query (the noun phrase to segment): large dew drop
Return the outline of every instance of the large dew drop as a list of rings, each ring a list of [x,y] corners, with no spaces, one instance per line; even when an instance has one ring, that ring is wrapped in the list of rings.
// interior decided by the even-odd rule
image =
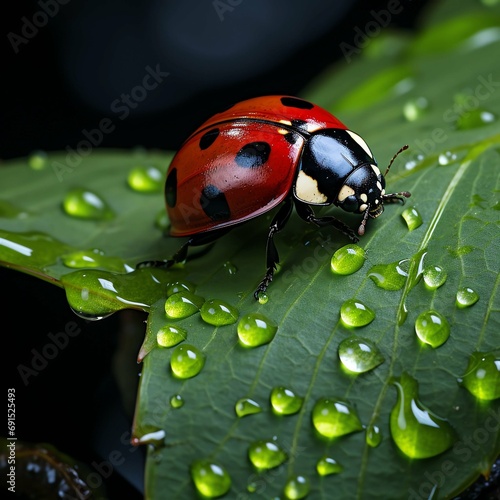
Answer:
[[[380,365],[385,360],[379,349],[371,340],[359,337],[350,337],[339,343],[338,354],[340,359],[345,368],[350,371],[356,373],[364,373],[369,371]]]
[[[403,260],[387,264],[378,264],[374,266],[368,271],[368,275],[374,282],[380,288],[393,291],[400,290],[404,285],[408,276],[407,265],[409,263],[409,259],[403,259]]]
[[[158,330],[157,335],[157,342],[159,346],[168,348],[173,347],[187,339],[187,331],[181,327],[174,325],[165,325]]]
[[[469,307],[475,304],[479,300],[479,296],[476,291],[469,287],[462,287],[457,291],[456,298],[456,303],[459,308],[464,308]]]
[[[165,303],[165,310],[167,317],[175,319],[180,319],[188,317],[198,312],[205,301],[204,298],[187,291],[183,292],[181,291],[173,294],[168,297]]]
[[[205,361],[205,355],[195,346],[187,344],[183,344],[176,347],[172,352],[170,363],[173,374],[178,378],[185,379],[196,376],[203,368]]]
[[[483,400],[494,400],[500,398],[500,349],[488,352],[476,352],[471,355],[464,375],[459,381],[469,392],[477,398]]]
[[[191,476],[197,490],[203,498],[216,498],[224,495],[231,489],[231,479],[225,468],[220,464],[208,459],[201,459],[195,461],[191,466]]]
[[[331,269],[335,274],[344,275],[352,274],[360,269],[363,265],[366,259],[364,250],[356,244],[348,244],[337,250],[333,255],[331,259]]]
[[[343,466],[336,461],[336,460],[331,457],[325,455],[325,456],[321,457],[316,464],[316,468],[317,472],[320,476],[324,476],[341,473],[343,470]]]
[[[290,389],[279,386],[281,387],[276,387],[271,391],[270,400],[274,413],[280,415],[291,415],[297,413],[302,406],[303,398],[297,395]]]
[[[343,323],[349,327],[359,327],[366,326],[374,320],[375,316],[375,312],[361,301],[354,299],[349,299],[342,304],[340,310],[340,315]]]
[[[139,166],[130,171],[127,180],[129,187],[138,192],[149,193],[160,192],[163,188],[164,180],[164,176],[160,170],[153,166],[143,167],[145,166]]]
[[[420,340],[425,343],[430,345],[435,348],[440,346],[446,342],[450,335],[450,327],[446,318],[436,311],[430,310],[422,313],[418,316],[415,322],[415,331]]]
[[[73,217],[77,218],[93,220],[104,220],[114,218],[114,213],[104,199],[97,194],[89,190],[81,188],[76,188],[69,191],[64,198],[63,203],[63,209],[65,213]]]
[[[419,227],[424,222],[420,214],[415,207],[407,207],[401,214],[407,225],[409,231],[412,231]]]
[[[431,265],[424,268],[423,274],[423,279],[425,284],[428,289],[433,290],[437,289],[444,284],[447,278],[447,274],[445,270],[439,266]]]
[[[270,342],[274,337],[278,328],[272,321],[262,314],[256,313],[249,313],[241,318],[237,327],[237,331],[240,342],[245,346],[250,347],[256,347]]]
[[[248,450],[248,455],[251,462],[257,470],[265,470],[277,467],[283,463],[287,458],[286,454],[273,440],[261,440],[252,443]]]
[[[305,498],[309,494],[310,490],[310,482],[308,478],[304,476],[300,475],[294,475],[286,482],[283,493],[287,500],[299,500]]]
[[[241,398],[236,402],[235,407],[235,412],[238,417],[242,417],[262,412],[261,406],[255,401],[249,398]]]
[[[363,427],[359,418],[354,408],[347,402],[337,399],[322,398],[317,401],[312,411],[312,422],[314,427],[320,436],[328,439],[332,439],[355,432],[361,431]]]
[[[217,299],[210,299],[203,304],[200,310],[200,315],[205,322],[214,326],[220,326],[232,324],[236,322],[240,313],[236,308],[221,300]]]
[[[398,448],[407,456],[414,459],[428,458],[441,454],[452,446],[456,439],[455,433],[448,421],[436,415],[426,408],[418,399],[418,384],[416,380],[405,372],[394,384],[397,390],[397,401],[391,412],[390,425],[391,435]]]

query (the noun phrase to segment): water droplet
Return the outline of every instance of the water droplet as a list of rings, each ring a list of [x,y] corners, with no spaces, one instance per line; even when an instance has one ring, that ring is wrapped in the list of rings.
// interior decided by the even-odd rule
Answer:
[[[138,166],[130,171],[127,180],[128,184],[133,190],[144,193],[159,192],[163,189],[164,177],[161,171],[157,168],[153,166]]]
[[[167,213],[165,209],[161,209],[157,214],[155,218],[155,223],[154,223],[156,228],[163,232],[166,232],[169,226],[170,221],[169,220]]]
[[[403,114],[407,121],[411,122],[415,121],[424,116],[427,111],[429,107],[429,101],[424,97],[417,97],[406,102],[403,108]]]
[[[410,458],[429,458],[440,454],[452,446],[456,438],[455,432],[448,421],[436,415],[426,408],[418,399],[418,382],[407,373],[403,373],[399,379],[394,382],[397,390],[397,401],[391,412],[390,421],[390,427],[392,438],[399,449]]]
[[[259,304],[263,305],[267,303],[269,299],[269,298],[266,292],[260,291],[258,294],[258,298]]]
[[[278,327],[272,321],[262,314],[256,313],[249,313],[241,318],[237,327],[237,331],[240,342],[247,347],[256,347],[270,342],[274,337]]]
[[[371,340],[359,337],[350,337],[340,342],[338,349],[338,355],[343,365],[350,371],[356,373],[364,373],[370,371],[384,362],[384,358],[379,349]]]
[[[366,432],[366,442],[369,446],[374,448],[380,445],[380,444],[382,440],[382,434],[378,426],[374,425],[371,425],[367,427]]]
[[[443,166],[448,165],[456,161],[458,157],[457,154],[454,153],[450,151],[446,151],[446,152],[440,154],[438,158],[438,163]]]
[[[340,315],[343,323],[349,327],[359,327],[366,326],[374,320],[375,316],[375,312],[370,308],[358,300],[354,299],[349,299],[342,304],[340,310]]]
[[[408,276],[407,265],[410,259],[404,259],[399,261],[387,264],[378,264],[374,266],[368,271],[368,275],[374,282],[377,286],[386,290],[396,291],[402,289]]]
[[[476,352],[471,355],[464,376],[458,381],[472,394],[479,399],[484,400],[492,400],[500,398],[500,349],[488,352]]]
[[[205,498],[216,498],[224,495],[231,489],[231,479],[225,468],[220,464],[208,459],[199,459],[192,464],[190,469],[192,479],[198,492]]]
[[[448,339],[450,334],[450,329],[449,324],[446,318],[436,311],[430,310],[422,313],[418,316],[415,322],[415,332],[421,341],[430,345],[434,348],[438,347],[445,343]]]
[[[187,336],[187,331],[180,327],[173,325],[165,325],[158,330],[157,335],[157,342],[159,346],[168,348],[173,347],[186,340]]]
[[[366,259],[364,249],[354,244],[348,244],[337,250],[333,255],[331,259],[331,268],[334,273],[341,275],[349,275],[359,270],[363,265]]]
[[[286,499],[291,500],[299,500],[305,498],[309,494],[310,490],[310,484],[309,480],[305,477],[301,475],[296,475],[287,480],[284,489],[284,494]]]
[[[434,290],[438,288],[444,284],[447,278],[447,273],[443,268],[439,266],[430,265],[424,268],[423,277],[426,287],[432,290]]]
[[[15,205],[9,202],[4,200],[0,200],[0,218],[8,218],[15,219],[13,218],[21,219],[25,219],[29,216],[29,212],[19,208]]]
[[[281,387],[276,387],[271,391],[270,400],[274,413],[281,415],[289,415],[297,413],[302,406],[303,398],[297,395],[292,390],[279,386]]]
[[[81,188],[76,188],[69,191],[65,196],[63,203],[63,209],[65,213],[73,217],[78,218],[92,220],[104,220],[114,218],[114,213],[106,202],[97,194],[89,190]]]
[[[181,292],[187,292],[194,293],[196,289],[196,285],[191,282],[184,280],[180,280],[168,283],[166,293],[167,291],[167,296],[173,295],[173,294]]]
[[[456,303],[459,308],[465,308],[471,306],[476,303],[479,299],[479,295],[472,288],[466,287],[462,287],[457,291],[456,298]]]
[[[258,403],[253,400],[249,398],[242,398],[236,402],[235,407],[235,411],[238,417],[242,417],[262,412],[262,408]]]
[[[205,361],[205,355],[195,346],[187,344],[181,344],[175,348],[172,352],[170,363],[172,371],[177,378],[186,379],[196,376],[203,368]]]
[[[286,454],[273,440],[260,440],[250,444],[248,451],[248,455],[251,462],[257,470],[267,470],[281,465],[287,458]]]
[[[185,318],[197,313],[205,301],[204,298],[187,291],[182,291],[173,294],[168,297],[165,303],[165,311],[168,317],[178,319]]]
[[[232,324],[236,322],[240,313],[236,308],[221,300],[217,299],[209,299],[201,307],[200,312],[202,319],[208,324],[216,326],[220,326]]]
[[[349,403],[338,399],[332,399],[322,398],[317,401],[312,411],[312,420],[314,427],[319,434],[328,439],[332,439],[355,432],[361,431],[363,427],[355,410]]]
[[[425,156],[421,154],[416,154],[418,155],[414,155],[411,159],[406,162],[404,166],[405,170],[409,171],[412,170],[418,166],[425,158]]]
[[[324,476],[341,473],[343,471],[343,467],[336,460],[332,458],[327,456],[323,456],[323,457],[319,459],[316,465],[316,470],[320,476]]]
[[[224,263],[223,266],[225,270],[229,275],[233,275],[237,273],[237,267],[229,261],[228,261]]]
[[[492,113],[483,109],[478,108],[464,113],[457,119],[456,126],[458,130],[466,130],[480,127],[488,125],[496,121],[496,116]]]
[[[185,401],[184,401],[183,397],[179,394],[174,394],[170,399],[170,406],[175,409],[177,409],[181,408],[184,404]]]
[[[133,270],[133,268],[125,263],[121,258],[109,256],[105,256],[103,251],[93,248],[95,249],[79,250],[62,255],[61,260],[66,267],[77,269],[100,268],[104,269],[108,271],[121,273],[125,272],[129,272]]]
[[[421,225],[422,225],[423,221],[421,216],[415,207],[407,207],[401,214],[405,221],[408,227],[409,231],[413,231]]]
[[[28,159],[28,164],[31,169],[36,170],[43,170],[48,164],[48,154],[44,151],[39,150],[33,152]]]
[[[458,258],[462,256],[466,255],[474,250],[474,247],[469,245],[465,245],[458,247],[455,249],[449,246],[446,247],[446,249],[450,255],[454,258]]]

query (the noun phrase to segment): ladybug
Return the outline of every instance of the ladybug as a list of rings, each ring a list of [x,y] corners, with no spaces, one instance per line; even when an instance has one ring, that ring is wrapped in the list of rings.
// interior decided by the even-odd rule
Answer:
[[[352,229],[333,216],[317,217],[311,206],[335,205],[348,212],[362,214],[362,220],[357,233],[363,236],[368,218],[375,218],[382,214],[385,203],[402,201],[411,195],[407,192],[385,194],[385,177],[397,155],[409,146],[404,146],[394,155],[384,175],[380,172],[373,154],[364,140],[335,117],[320,107],[297,97],[273,95],[245,100],[207,120],[186,140],[171,162],[167,174],[165,186],[166,207],[171,224],[170,235],[176,237],[188,237],[187,241],[171,259],[157,264],[167,267],[186,260],[189,247],[212,242],[236,226],[268,212],[281,205],[270,225],[267,241],[267,271],[254,294],[255,298],[265,291],[272,280],[279,258],[273,237],[286,225],[294,206],[301,219],[318,226],[332,226],[355,242],[359,240]]]

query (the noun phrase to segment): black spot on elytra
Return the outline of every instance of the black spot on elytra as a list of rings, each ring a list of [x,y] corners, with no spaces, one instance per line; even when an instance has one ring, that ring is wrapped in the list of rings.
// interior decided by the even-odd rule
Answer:
[[[213,221],[218,221],[230,219],[230,209],[225,194],[213,185],[207,185],[203,190],[200,199],[201,206],[207,216]]]
[[[295,144],[299,138],[300,137],[299,134],[292,132],[288,132],[283,136],[286,141],[291,144]]]
[[[212,145],[219,135],[220,131],[218,128],[215,128],[210,130],[203,135],[200,139],[199,144],[200,150],[204,150],[208,148]]]
[[[244,168],[258,168],[268,161],[271,150],[271,146],[266,142],[253,142],[247,144],[240,149],[235,158],[237,165]]]
[[[177,169],[173,168],[168,174],[165,186],[165,198],[168,206],[173,207],[175,206],[177,197]]]
[[[302,109],[312,109],[314,106],[314,104],[304,100],[293,97],[283,97],[282,96],[281,101],[284,106],[297,108]]]

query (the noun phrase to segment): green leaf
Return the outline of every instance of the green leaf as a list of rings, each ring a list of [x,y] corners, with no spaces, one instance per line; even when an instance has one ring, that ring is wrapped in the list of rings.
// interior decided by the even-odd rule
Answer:
[[[368,141],[383,165],[404,142],[411,148],[397,159],[387,178],[389,191],[411,191],[409,203],[422,216],[423,224],[409,232],[399,205],[387,206],[382,217],[370,221],[361,243],[368,260],[358,272],[347,277],[331,273],[330,256],[348,241],[329,229],[314,230],[294,216],[277,238],[281,261],[266,304],[259,304],[251,296],[264,271],[264,250],[271,213],[232,231],[207,251],[197,249],[187,264],[166,271],[146,269],[118,275],[118,267],[130,270],[140,261],[170,257],[179,247],[178,240],[163,237],[154,220],[163,207],[162,193],[135,192],[127,184],[127,173],[138,165],[152,164],[164,172],[172,155],[155,153],[141,158],[121,151],[93,152],[59,180],[52,167],[65,161],[64,154],[49,154],[45,170],[31,170],[26,159],[9,162],[1,170],[0,262],[66,287],[70,301],[79,313],[100,316],[128,306],[149,311],[146,337],[139,356],[144,362],[134,425],[135,442],[151,442],[146,471],[148,496],[158,498],[194,498],[196,494],[189,468],[197,459],[223,467],[232,479],[228,498],[270,498],[281,495],[288,480],[300,474],[310,482],[310,498],[328,498],[334,490],[336,498],[427,498],[436,487],[438,498],[450,498],[487,471],[500,452],[500,399],[479,400],[456,380],[465,375],[472,353],[493,351],[500,346],[500,301],[499,297],[500,249],[499,208],[500,125],[498,118],[486,123],[474,121],[464,129],[457,126],[463,114],[479,109],[500,117],[500,71],[496,63],[500,41],[466,48],[459,44],[443,44],[429,55],[427,40],[431,37],[425,30],[410,42],[394,69],[361,59],[319,78],[303,95],[332,110],[341,102],[341,119]],[[279,326],[272,342],[250,349],[240,345],[236,324],[217,327],[204,322],[198,313],[179,320],[167,319],[164,307],[169,282],[186,281],[196,284],[196,296],[228,302],[242,315],[260,313]],[[363,430],[325,441],[312,427],[312,413],[317,401],[342,401],[371,433],[376,425],[383,436],[378,448],[368,445]],[[207,357],[199,375],[186,379],[175,378],[170,369],[171,349],[157,346],[156,333],[170,323],[187,331],[187,341]],[[426,452],[408,451],[414,459],[403,454],[391,434],[398,421],[396,408],[417,408],[444,428],[447,436],[435,438],[445,450],[432,457],[433,439],[424,427],[411,428],[411,439]],[[356,375],[341,368],[337,350],[342,340],[359,336],[376,343],[385,361],[371,371]],[[101,195],[115,215],[102,221],[75,219],[60,209],[65,193],[78,186]],[[420,342],[413,329],[417,316],[432,309],[446,317],[451,331],[449,339],[437,349]],[[265,440],[273,442],[287,454],[285,463],[267,471],[255,471],[247,457],[250,444]],[[400,290],[382,290],[367,276],[371,266],[407,260],[407,278]],[[340,306],[348,299],[356,299],[375,311],[376,318],[366,326],[350,330],[339,319]],[[275,415],[268,400],[274,387],[286,387],[303,400],[299,411],[289,415]],[[365,99],[366,89],[374,89],[386,70],[396,75],[398,66],[411,69],[410,85],[396,85],[397,90]],[[102,250],[92,270],[68,268],[64,255],[96,248]],[[447,273],[446,283],[431,291],[420,278],[423,265],[441,266]],[[404,104],[424,96],[430,105],[413,121],[404,120]],[[316,472],[316,463],[327,455],[342,465],[342,472],[323,477]],[[466,286],[479,293],[479,301],[468,308],[456,307],[456,292]],[[259,404],[263,411],[237,418],[234,404],[247,397]],[[479,16],[499,14],[499,9],[475,6]],[[487,394],[497,394],[498,375],[490,371],[492,388]],[[360,218],[339,215],[355,228]],[[169,400],[179,394],[185,404],[171,406]],[[419,402],[412,405],[396,399],[402,394]],[[404,394],[402,380],[411,380],[412,391]],[[322,210],[322,214],[340,212],[333,207]],[[453,16],[453,8],[440,8]],[[432,37],[439,36],[434,24]]]

